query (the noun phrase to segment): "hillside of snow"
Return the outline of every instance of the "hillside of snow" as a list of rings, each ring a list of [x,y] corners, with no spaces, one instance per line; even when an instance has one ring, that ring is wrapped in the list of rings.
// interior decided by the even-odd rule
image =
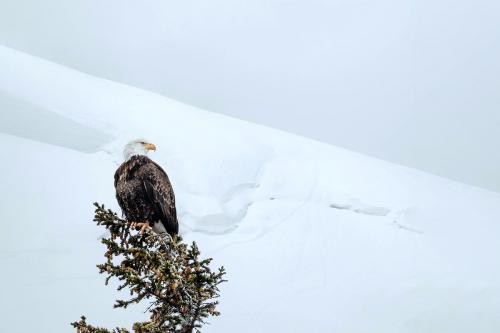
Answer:
[[[0,218],[0,310],[4,332],[71,332],[70,322],[85,314],[90,322],[109,327],[126,326],[145,317],[140,306],[118,311],[111,308],[117,292],[106,285],[94,265],[102,261],[101,230],[91,222],[95,200],[119,211],[114,195],[113,173],[122,160],[123,145],[141,136],[156,144],[158,151],[149,155],[168,172],[176,193],[181,231],[187,241],[196,240],[205,256],[213,256],[215,265],[225,265],[229,282],[221,288],[221,317],[212,319],[202,332],[345,332],[424,333],[493,332],[500,331],[500,270],[496,262],[500,247],[500,195],[344,150],[301,137],[207,112],[143,90],[101,79],[4,47],[0,47],[0,148],[2,152]]]

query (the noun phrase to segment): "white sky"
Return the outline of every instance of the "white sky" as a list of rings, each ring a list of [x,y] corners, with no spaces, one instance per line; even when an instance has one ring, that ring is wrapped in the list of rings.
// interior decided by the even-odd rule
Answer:
[[[500,1],[407,0],[357,1],[213,0],[209,1],[55,0],[1,0],[0,5],[0,43],[93,74],[147,89],[214,111],[293,132],[364,153],[469,183],[500,191],[500,155],[497,150],[500,136]]]

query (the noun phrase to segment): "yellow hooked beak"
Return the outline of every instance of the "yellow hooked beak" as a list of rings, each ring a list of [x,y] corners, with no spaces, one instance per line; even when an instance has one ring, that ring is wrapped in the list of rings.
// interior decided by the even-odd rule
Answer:
[[[147,150],[151,150],[156,151],[156,146],[154,144],[150,143],[145,143],[144,145]]]

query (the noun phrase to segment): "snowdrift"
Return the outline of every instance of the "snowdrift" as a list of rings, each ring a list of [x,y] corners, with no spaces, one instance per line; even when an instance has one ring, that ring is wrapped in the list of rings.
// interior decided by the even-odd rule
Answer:
[[[497,332],[500,328],[500,270],[496,262],[500,247],[500,195],[276,130],[218,115],[143,90],[101,79],[4,47],[0,47],[0,146],[2,150],[0,220],[1,299],[2,329],[8,332],[70,332],[69,323],[85,313],[91,322],[106,326],[126,326],[144,316],[139,306],[123,311],[111,309],[117,292],[105,286],[94,265],[101,261],[100,231],[90,222],[93,214],[91,203],[97,200],[118,211],[114,197],[113,172],[122,159],[121,149],[127,141],[143,136],[158,146],[158,152],[149,155],[167,170],[177,195],[181,232],[187,241],[196,240],[205,255],[214,257],[216,265],[226,265],[229,282],[222,287],[221,317],[213,320],[203,332],[440,332]]]

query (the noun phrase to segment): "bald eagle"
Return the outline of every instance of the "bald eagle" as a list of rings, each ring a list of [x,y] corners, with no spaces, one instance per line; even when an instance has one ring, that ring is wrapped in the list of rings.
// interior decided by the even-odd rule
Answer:
[[[133,228],[141,227],[141,234],[148,228],[152,228],[157,233],[167,233],[174,237],[178,232],[178,222],[176,212],[174,192],[168,177],[164,170],[156,163],[146,156],[149,150],[156,150],[156,146],[144,140],[136,140],[129,143],[125,146],[124,153],[125,162],[120,165],[116,171],[114,177],[114,183],[116,191],[116,198],[128,222],[130,222]]]

